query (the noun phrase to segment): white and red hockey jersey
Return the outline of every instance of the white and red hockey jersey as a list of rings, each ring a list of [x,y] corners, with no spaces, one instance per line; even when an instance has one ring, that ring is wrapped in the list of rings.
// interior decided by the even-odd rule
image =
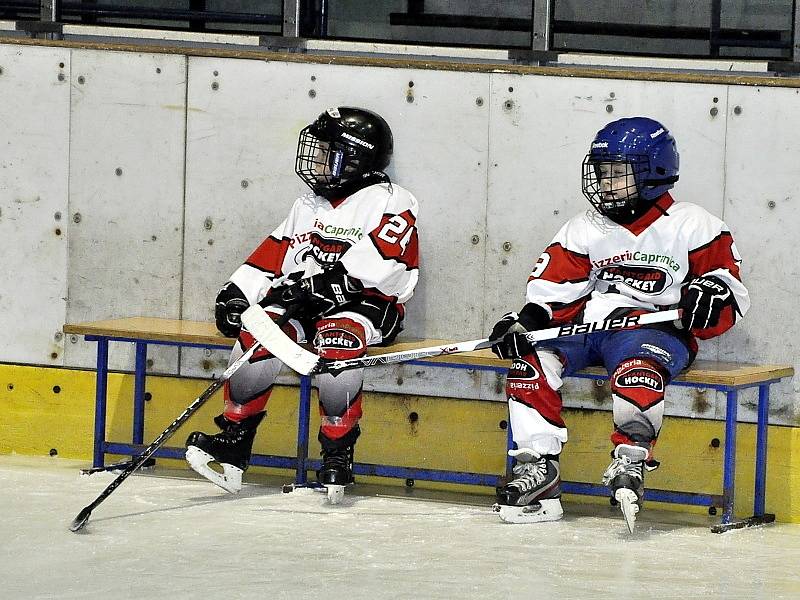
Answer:
[[[288,216],[258,247],[230,278],[243,292],[251,304],[259,302],[277,279],[295,274],[297,278],[315,275],[337,262],[341,262],[349,275],[362,281],[367,295],[376,295],[401,305],[411,298],[418,279],[418,242],[416,224],[418,204],[414,196],[399,185],[382,183],[368,186],[341,200],[329,200],[311,193],[305,194],[295,201]]]
[[[601,320],[621,309],[649,312],[671,308],[680,301],[682,284],[698,276],[713,275],[724,281],[734,293],[735,306],[726,307],[716,327],[693,332],[698,338],[707,339],[721,334],[733,325],[738,315],[744,315],[750,304],[748,293],[740,278],[740,257],[729,229],[723,222],[698,205],[674,201],[668,193],[660,197],[650,209],[632,224],[620,225],[592,210],[574,217],[563,226],[538,260],[528,280],[526,301],[546,306],[557,323]]]

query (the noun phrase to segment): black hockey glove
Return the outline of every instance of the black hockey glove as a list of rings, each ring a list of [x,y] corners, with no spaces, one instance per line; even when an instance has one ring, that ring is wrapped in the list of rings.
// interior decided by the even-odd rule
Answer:
[[[494,326],[488,339],[495,342],[491,349],[498,357],[503,359],[519,357],[532,351],[533,346],[525,337],[518,334],[545,328],[550,322],[550,317],[546,309],[538,304],[527,303],[519,313],[514,312],[506,313]]]
[[[281,291],[278,302],[286,307],[296,304],[301,304],[298,315],[311,319],[317,318],[335,311],[359,298],[364,286],[359,280],[348,275],[342,263],[336,263],[333,268],[317,275],[300,280],[292,285]]]
[[[232,338],[238,337],[241,330],[241,314],[249,307],[249,303],[241,289],[234,283],[229,281],[218,292],[215,305],[215,315],[216,325],[218,329],[224,336]]]
[[[722,311],[725,307],[733,305],[735,301],[732,291],[720,278],[713,276],[706,276],[693,279],[684,290],[683,295],[679,303],[679,308],[683,309],[681,321],[685,330],[713,328],[718,325]]]

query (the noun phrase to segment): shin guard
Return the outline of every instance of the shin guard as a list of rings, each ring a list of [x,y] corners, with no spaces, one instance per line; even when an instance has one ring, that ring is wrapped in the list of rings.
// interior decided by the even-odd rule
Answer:
[[[611,378],[611,387],[613,402],[613,414],[615,430],[610,439],[615,445],[624,444],[652,447],[655,443],[662,425],[664,410],[664,393],[669,380],[669,373],[656,361],[651,359],[633,358],[621,362],[615,370]]]
[[[324,374],[316,376],[319,393],[321,422],[321,435],[330,440],[338,440],[344,437],[356,427],[362,415],[361,403],[362,395],[363,369],[356,369],[335,374]],[[354,320],[343,316],[320,320],[317,324],[317,333],[314,339],[314,347],[323,359],[338,360],[362,357],[366,354],[366,334],[363,326]]]

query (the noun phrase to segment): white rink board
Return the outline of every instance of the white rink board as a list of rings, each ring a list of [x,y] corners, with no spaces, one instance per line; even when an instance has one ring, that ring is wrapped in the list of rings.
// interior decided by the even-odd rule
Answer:
[[[3,263],[0,290],[0,326],[5,341],[0,348],[0,361],[63,365],[64,340],[60,333],[66,313],[67,275],[69,117],[69,52],[65,49],[0,45],[0,97],[3,101],[0,116],[0,251]]]
[[[743,275],[752,293],[754,311],[722,340],[701,343],[701,358],[798,364],[791,308],[800,288],[794,269],[796,195],[795,170],[800,151],[792,136],[797,127],[795,89],[423,70],[5,46],[0,54],[0,87],[13,95],[4,134],[20,156],[2,158],[12,176],[1,190],[0,217],[11,272],[29,272],[32,276],[7,284],[0,296],[3,323],[11,334],[0,359],[31,364],[61,364],[63,343],[66,366],[91,367],[95,361],[95,344],[54,338],[60,323],[140,315],[211,320],[215,291],[286,213],[294,198],[306,190],[292,170],[298,131],[330,105],[361,105],[385,115],[395,133],[395,157],[389,173],[420,200],[421,283],[408,308],[406,337],[471,339],[483,336],[500,313],[521,307],[526,276],[543,248],[567,218],[588,207],[580,192],[580,162],[596,130],[611,119],[645,113],[663,121],[677,137],[682,164],[675,199],[694,201],[726,219],[744,257]],[[393,367],[382,377],[368,376],[367,389],[440,395],[458,387],[460,397],[499,398],[494,374],[433,370],[416,377]],[[668,414],[719,418],[725,409],[721,394],[676,392],[668,395]],[[221,372],[227,353],[186,350],[182,355],[181,374],[202,376]],[[774,423],[795,424],[800,384],[785,383],[773,393],[771,416]],[[151,347],[152,371],[177,372],[177,350]],[[133,346],[114,344],[111,348],[111,368],[132,368]],[[753,393],[742,394],[740,417],[752,420]],[[592,396],[583,390],[564,404],[583,406]],[[61,212],[62,235],[55,236],[55,212]],[[35,203],[14,202],[14,195],[41,199]],[[42,319],[28,318],[32,301]],[[56,80],[63,61],[65,81]]]
[[[727,334],[721,346],[721,359],[771,363],[793,363],[797,370],[800,354],[800,321],[797,317],[800,274],[800,262],[797,257],[800,234],[798,216],[798,168],[800,157],[797,134],[800,129],[800,116],[796,110],[800,97],[797,89],[731,88],[728,112],[725,219],[734,231],[738,249],[744,258],[742,275],[750,288],[752,308],[740,325]],[[784,382],[774,387],[770,402],[771,412],[783,421],[796,424],[800,411],[797,400],[800,382],[796,376],[795,381]],[[748,406],[746,415],[753,412],[753,406]]]
[[[420,202],[419,230],[423,276],[408,309],[406,337],[448,337],[455,331],[478,333],[483,330],[481,290],[483,267],[488,109],[488,79],[484,75],[383,68],[358,68],[358,79],[370,82],[368,99],[354,83],[352,67],[221,59],[191,58],[189,69],[189,107],[188,128],[184,318],[211,319],[215,292],[255,247],[283,220],[295,198],[309,190],[293,172],[298,132],[329,106],[362,106],[380,113],[393,129],[395,155],[388,171],[393,180],[410,190]],[[201,364],[209,358],[203,350],[184,351],[182,374],[208,374]]]
[[[186,57],[176,55],[123,53],[82,50],[73,51],[70,154],[70,214],[71,218],[68,323],[131,316],[179,318],[181,286]],[[67,342],[67,365],[90,367],[95,364],[96,343]],[[174,373],[177,369],[177,349],[153,347],[149,353],[154,372]],[[110,348],[110,368],[132,368],[134,350],[131,344],[112,344]]]

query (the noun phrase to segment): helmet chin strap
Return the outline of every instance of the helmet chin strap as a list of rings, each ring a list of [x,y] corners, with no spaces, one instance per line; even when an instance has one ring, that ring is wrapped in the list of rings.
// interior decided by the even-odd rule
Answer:
[[[642,200],[638,197],[631,198],[626,206],[615,211],[608,211],[602,213],[617,224],[629,224],[635,221],[646,212],[652,204]]]

